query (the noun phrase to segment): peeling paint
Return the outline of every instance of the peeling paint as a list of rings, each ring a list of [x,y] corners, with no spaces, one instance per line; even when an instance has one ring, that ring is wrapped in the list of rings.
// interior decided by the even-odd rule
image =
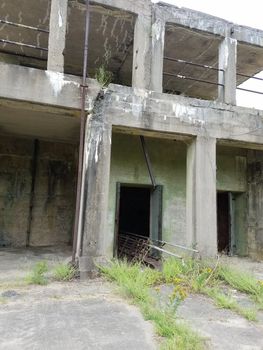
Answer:
[[[59,24],[59,28],[61,28],[63,26],[63,22],[61,12],[59,9],[58,15],[59,21],[58,20]]]
[[[75,85],[78,87],[81,85],[73,81],[65,80],[64,79],[64,74],[62,73],[50,71],[45,71],[46,74],[52,87],[54,94],[57,97],[61,92],[65,85]]]
[[[99,145],[101,141],[101,135],[98,135],[98,136],[95,141],[96,144],[95,149],[95,163],[99,162],[98,161],[99,156],[98,155],[98,151]]]
[[[153,45],[154,47],[155,43],[160,41],[160,39],[163,44],[164,42],[164,23],[159,19],[157,19],[153,25],[152,28],[152,39]]]

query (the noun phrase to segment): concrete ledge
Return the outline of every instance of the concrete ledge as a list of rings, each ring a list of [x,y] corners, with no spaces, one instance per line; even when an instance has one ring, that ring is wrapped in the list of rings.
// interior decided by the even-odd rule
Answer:
[[[238,25],[218,17],[213,16],[205,13],[193,10],[186,8],[181,8],[171,5],[164,3],[158,3],[155,5],[153,5],[155,10],[158,17],[164,20],[169,23],[186,27],[193,29],[202,31],[223,37],[227,36],[228,33],[232,32],[231,37],[245,43],[258,46],[263,47],[263,31],[261,30],[249,27]]]
[[[81,109],[81,79],[82,78],[70,75],[65,75],[62,73],[53,72],[7,64],[0,63],[0,97],[8,99],[25,101],[35,103],[51,105],[67,108],[77,109]],[[87,83],[89,87],[87,90],[86,108],[87,110],[91,109],[94,100],[100,88],[99,84],[94,79],[88,79]]]

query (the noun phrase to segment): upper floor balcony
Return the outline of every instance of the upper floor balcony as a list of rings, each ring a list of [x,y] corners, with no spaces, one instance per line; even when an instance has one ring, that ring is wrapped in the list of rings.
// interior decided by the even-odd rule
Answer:
[[[100,78],[121,85],[195,98],[218,101],[233,105],[242,102],[244,93],[254,96],[263,94],[263,82],[257,74],[263,70],[263,31],[233,24],[225,20],[198,12],[161,3],[152,4],[150,0],[98,0],[90,2],[87,13],[86,0],[1,0],[0,27],[0,61],[7,63],[78,76],[83,76],[83,64],[85,29],[89,39],[88,44],[87,75],[91,78]],[[250,87],[250,79],[256,81],[259,85]],[[87,17],[90,25],[85,25]]]

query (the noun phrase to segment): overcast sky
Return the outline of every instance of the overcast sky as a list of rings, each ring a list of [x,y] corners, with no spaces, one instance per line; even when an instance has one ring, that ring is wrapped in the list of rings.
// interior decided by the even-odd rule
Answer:
[[[180,7],[185,7],[211,14],[212,15],[223,18],[229,21],[239,24],[261,29],[263,30],[263,0],[236,1],[232,0],[222,0],[218,1],[212,0],[161,0],[164,2],[173,4]],[[263,95],[256,94],[237,91],[237,104],[245,106],[263,109]],[[241,85],[240,87],[251,89],[263,92],[263,81],[257,81],[252,79]],[[258,76],[263,78],[263,71]],[[159,1],[151,0],[155,3]]]

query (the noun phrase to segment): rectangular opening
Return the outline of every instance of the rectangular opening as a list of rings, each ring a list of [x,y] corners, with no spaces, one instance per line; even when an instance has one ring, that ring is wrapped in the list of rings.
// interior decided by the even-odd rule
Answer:
[[[149,239],[155,241],[161,238],[161,220],[162,186],[158,186],[155,188],[148,186],[133,185],[117,184],[116,222],[115,231],[115,255],[120,258],[125,257],[129,259],[138,258],[138,259],[146,257],[149,251],[148,242]]]
[[[218,242],[218,251],[224,253],[228,254],[230,252],[231,246],[231,240],[230,223],[231,219],[230,214],[230,208],[229,193],[227,192],[218,192],[217,195],[217,220]]]
[[[134,234],[148,238],[150,234],[150,188],[136,187],[126,187],[122,186],[120,194],[120,214],[119,232],[122,233]]]

